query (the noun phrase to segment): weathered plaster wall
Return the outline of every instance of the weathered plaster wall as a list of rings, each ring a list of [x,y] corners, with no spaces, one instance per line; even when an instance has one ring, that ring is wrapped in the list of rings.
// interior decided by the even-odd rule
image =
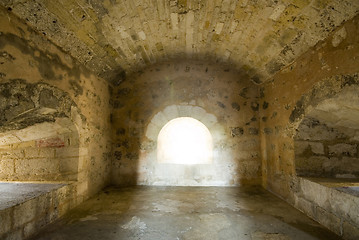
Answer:
[[[127,184],[188,185],[238,185],[242,183],[259,183],[260,177],[259,139],[258,134],[259,110],[267,106],[258,104],[258,87],[237,72],[228,67],[199,61],[182,61],[178,60],[155,65],[132,77],[115,89],[113,93],[115,97],[113,102],[114,110],[113,119],[115,148],[112,170],[112,183],[123,185]],[[214,152],[212,165],[195,166],[165,165],[159,164],[156,159],[156,142],[159,131],[168,121],[177,117],[193,117],[206,125],[213,137]]]
[[[358,85],[359,54],[359,28],[359,16],[347,22],[324,41],[319,43],[312,49],[304,54],[290,66],[276,75],[272,81],[262,86],[264,97],[262,101],[268,104],[268,108],[261,112],[261,117],[267,117],[267,122],[261,122],[261,146],[263,186],[282,197],[292,204],[298,207],[299,203],[306,202],[305,208],[300,209],[307,213],[312,207],[316,210],[317,203],[304,198],[300,191],[300,185],[295,172],[294,136],[301,121],[309,110],[325,99],[332,97],[346,86]],[[315,213],[338,219],[331,211],[329,207]],[[343,222],[350,225],[355,229],[356,224],[347,219]],[[333,230],[327,222],[322,224]],[[320,215],[314,215],[313,218],[318,219]],[[346,234],[342,232],[338,234]]]
[[[0,92],[1,102],[1,128],[3,134],[10,130],[14,133],[6,136],[11,137],[19,133],[15,130],[26,131],[31,126],[41,128],[41,124],[55,124],[61,118],[69,119],[74,128],[71,127],[76,133],[74,146],[75,150],[67,149],[67,153],[74,151],[78,160],[77,175],[77,198],[79,202],[98,191],[109,182],[109,172],[111,145],[109,132],[110,128],[109,89],[108,85],[104,80],[100,79],[79,64],[72,58],[60,50],[41,35],[33,31],[14,16],[7,10],[0,8],[0,81],[1,87],[4,91]],[[42,151],[49,151],[54,154],[54,161],[67,161],[69,156],[56,160],[56,154],[72,145],[64,142],[63,147],[57,146],[56,150],[47,147],[54,136],[42,136],[38,131],[39,136],[31,138],[28,143],[25,139],[20,143],[31,145],[31,151],[35,151],[35,157],[39,157]],[[63,137],[60,129],[54,130],[50,125],[49,130],[59,134],[60,141]],[[41,84],[48,90],[36,92],[34,89]],[[7,84],[15,84],[11,89],[3,88]],[[23,159],[28,161],[30,156],[25,152]],[[15,150],[17,142],[9,147]],[[27,135],[32,135],[30,129]],[[57,91],[61,95],[55,95]]]

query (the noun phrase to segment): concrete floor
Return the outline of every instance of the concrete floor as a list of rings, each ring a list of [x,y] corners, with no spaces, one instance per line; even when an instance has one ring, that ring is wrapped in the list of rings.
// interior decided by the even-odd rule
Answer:
[[[70,239],[74,240],[95,239],[107,240],[114,239],[146,239],[150,240],[191,239],[240,239],[257,240],[262,239],[271,240],[278,239],[282,240],[291,239],[305,240],[316,239],[341,239],[336,235],[328,231],[286,203],[259,187],[236,188],[232,187],[148,187],[120,188],[110,187],[73,210],[62,219],[51,225],[33,239],[44,240],[61,240]]]
[[[30,199],[34,198],[58,188],[63,186],[66,184],[48,183],[29,183],[7,182],[0,182],[0,210],[6,209],[16,205],[24,202]]]

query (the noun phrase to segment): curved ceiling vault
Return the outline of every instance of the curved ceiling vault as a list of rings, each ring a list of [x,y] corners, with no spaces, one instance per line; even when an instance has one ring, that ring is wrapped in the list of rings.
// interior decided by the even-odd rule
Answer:
[[[299,56],[324,38],[344,21],[349,20],[357,14],[359,9],[359,1],[345,0],[299,0],[295,1],[281,0],[138,0],[66,0],[58,1],[36,0],[0,0],[1,5],[14,13],[90,69],[94,70],[100,76],[112,83],[117,84],[125,79],[127,75],[159,61],[176,58],[194,58],[229,63],[251,77],[254,82],[259,83],[269,80],[271,76],[292,62]]]

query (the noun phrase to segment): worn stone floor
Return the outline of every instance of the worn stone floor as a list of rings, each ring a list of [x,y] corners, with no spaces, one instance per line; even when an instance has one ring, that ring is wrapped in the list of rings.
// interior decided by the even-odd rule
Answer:
[[[85,202],[58,221],[48,227],[32,240],[61,240],[70,239],[74,240],[95,239],[109,240],[118,239],[178,240],[183,239],[230,239],[257,240],[262,239],[271,240],[278,239],[282,240],[293,239],[303,240],[318,239],[341,239],[336,235],[327,230],[272,194],[259,187],[143,187],[125,188],[109,187],[93,198]]]

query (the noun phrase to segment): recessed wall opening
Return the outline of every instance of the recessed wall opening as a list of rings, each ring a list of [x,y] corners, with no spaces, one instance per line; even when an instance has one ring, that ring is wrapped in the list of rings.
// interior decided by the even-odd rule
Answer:
[[[301,99],[310,99],[309,105],[304,101],[303,109],[305,114],[297,128],[297,132],[294,138],[295,166],[296,173],[295,184],[295,206],[317,221],[334,230],[339,234],[345,227],[345,222],[352,222],[357,224],[357,211],[359,192],[359,97],[358,93],[359,87],[353,84],[341,84],[335,77],[335,86],[342,86],[339,92],[335,89],[331,89],[331,79],[316,87]],[[337,222],[330,221],[326,222],[332,215],[339,221]],[[313,97],[313,92],[318,93],[318,97]],[[323,219],[322,215],[323,211],[326,215]]]
[[[168,122],[161,130],[158,136],[157,143],[157,161],[160,163],[183,164],[187,165],[202,164],[211,164],[212,162],[213,149],[211,133],[205,125],[196,119],[188,117],[179,117],[181,118],[176,118]]]
[[[237,184],[233,180],[236,176],[236,167],[228,167],[229,163],[235,163],[235,158],[233,153],[225,149],[220,145],[227,137],[225,129],[217,120],[216,116],[207,112],[204,108],[187,103],[188,104],[172,105],[166,107],[161,111],[156,113],[152,118],[146,129],[146,136],[141,143],[141,148],[137,171],[137,184],[142,185],[169,186],[228,186]]]
[[[39,198],[50,192],[56,193],[58,189],[66,190],[72,188],[74,182],[78,181],[79,165],[80,158],[79,153],[79,136],[78,129],[73,119],[79,114],[75,105],[67,94],[58,88],[42,83],[28,83],[23,80],[14,80],[0,84],[0,126],[0,211],[9,209],[17,205],[24,211],[25,205],[19,204],[29,200]],[[44,215],[42,211],[51,212],[50,207],[36,212],[32,217],[37,220]],[[46,202],[46,206],[56,207]],[[46,201],[52,201],[51,198],[46,197]]]
[[[4,133],[0,132],[0,181],[76,181],[78,172],[78,149],[79,145],[77,129],[73,123],[69,118],[58,118],[53,122],[46,122],[35,124],[24,129],[8,131]]]
[[[341,179],[345,178],[355,179],[359,179],[359,153],[358,149],[359,145],[359,97],[357,93],[358,87],[347,87],[335,96],[323,100],[309,111],[299,126],[297,134],[295,138],[295,159],[297,176]]]
[[[6,94],[6,98],[0,95],[0,99],[3,104],[0,108],[0,181],[76,181],[78,173],[79,149],[79,140],[77,128],[71,118],[71,109],[75,110],[73,101],[61,90],[49,85],[42,83],[31,84],[21,80],[14,80],[0,85],[0,91]]]

